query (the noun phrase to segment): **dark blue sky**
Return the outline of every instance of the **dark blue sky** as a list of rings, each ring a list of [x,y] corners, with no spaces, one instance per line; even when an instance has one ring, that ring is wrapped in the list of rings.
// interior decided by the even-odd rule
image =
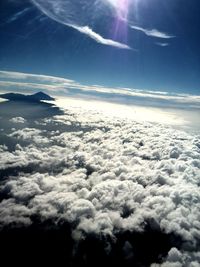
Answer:
[[[0,0],[0,70],[15,71],[58,76],[69,78],[88,85],[95,84],[119,87],[127,87],[143,89],[159,90],[200,94],[200,36],[199,32],[200,26],[200,0],[138,0],[138,8],[131,23],[144,29],[156,29],[163,33],[167,33],[176,37],[167,39],[149,36],[141,31],[127,27],[127,44],[136,50],[119,49],[111,46],[107,46],[96,42],[92,39],[76,30],[53,20],[43,14],[29,0]],[[113,23],[105,18],[93,26],[93,30],[106,38],[113,39]],[[115,38],[116,41],[125,42],[119,33]],[[169,46],[159,46],[160,43],[167,43]]]

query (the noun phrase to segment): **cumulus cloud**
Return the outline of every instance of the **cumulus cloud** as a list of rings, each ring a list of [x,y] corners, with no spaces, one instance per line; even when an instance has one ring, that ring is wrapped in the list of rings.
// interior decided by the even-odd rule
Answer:
[[[44,130],[42,131],[38,129],[32,128],[23,128],[25,129],[17,130],[13,130],[13,132],[7,136],[12,137],[13,137],[17,139],[20,139],[24,141],[24,140],[28,140],[34,143],[34,142],[43,143],[43,144],[47,142],[48,142],[48,140],[47,138],[40,135],[43,131],[43,133],[47,131]]]
[[[15,117],[9,120],[14,123],[25,123],[26,121],[27,120],[22,117]]]
[[[200,257],[199,253],[200,227],[199,219],[200,213],[199,207],[200,197],[199,188],[200,166],[200,150],[199,137],[180,131],[156,124],[135,122],[122,119],[109,117],[93,112],[89,113],[82,108],[71,108],[67,109],[65,115],[41,120],[35,127],[15,130],[8,134],[11,139],[31,141],[24,146],[16,145],[14,151],[9,151],[5,145],[1,144],[0,157],[0,169],[3,175],[0,188],[3,199],[0,205],[0,226],[2,230],[12,224],[28,227],[33,224],[33,218],[38,217],[41,222],[52,220],[55,225],[64,221],[71,225],[76,251],[87,238],[92,236],[104,243],[103,248],[107,255],[112,255],[112,251],[118,248],[124,260],[134,262],[136,267],[139,261],[145,266],[197,266]],[[155,250],[151,251],[151,245],[149,240],[156,241]],[[37,128],[44,124],[46,130]],[[70,130],[66,131],[63,127],[71,126]],[[48,125],[55,125],[55,129],[48,128]],[[139,254],[143,248],[143,257]],[[142,262],[145,255],[147,262]]]
[[[135,25],[131,25],[130,27],[135,30],[141,31],[142,32],[148,36],[153,37],[165,39],[175,38],[173,37],[176,37],[167,33],[162,32],[156,29],[151,29],[151,30],[143,28],[144,27],[140,27]]]

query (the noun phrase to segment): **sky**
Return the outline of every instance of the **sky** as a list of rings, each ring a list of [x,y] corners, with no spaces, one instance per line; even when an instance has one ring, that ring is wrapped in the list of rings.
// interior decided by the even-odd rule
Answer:
[[[200,189],[200,74],[200,0],[0,0],[0,210],[0,251],[9,266],[26,266],[29,261],[36,266],[41,263],[59,266],[105,266],[200,267]],[[35,96],[21,97],[11,94],[1,95],[6,92],[32,94],[40,91],[54,97],[54,101],[37,101]]]
[[[135,88],[145,90],[175,92],[179,93],[200,94],[200,38],[199,34],[200,18],[200,0],[137,0],[67,1],[19,0],[0,0],[0,70],[56,76],[74,80],[86,85],[96,85]]]

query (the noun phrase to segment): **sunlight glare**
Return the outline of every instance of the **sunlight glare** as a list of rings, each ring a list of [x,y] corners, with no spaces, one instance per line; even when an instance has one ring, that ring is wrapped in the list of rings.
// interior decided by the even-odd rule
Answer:
[[[125,105],[93,100],[92,101],[79,99],[75,98],[61,97],[56,99],[56,104],[60,107],[65,109],[70,107],[75,108],[79,108],[83,109],[87,112],[96,112],[98,116],[100,114],[105,116],[136,121],[143,122],[149,122],[160,123],[168,125],[178,125],[180,126],[186,124],[186,121],[178,115],[171,111],[164,111],[158,108],[145,107],[139,106],[129,106]]]

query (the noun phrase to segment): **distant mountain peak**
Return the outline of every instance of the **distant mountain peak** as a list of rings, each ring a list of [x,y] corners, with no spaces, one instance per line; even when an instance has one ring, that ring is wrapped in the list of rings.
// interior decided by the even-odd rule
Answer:
[[[38,92],[32,95],[30,95],[30,97],[37,98],[39,100],[54,100],[54,98],[53,98],[45,93],[44,94],[41,90],[40,92]]]
[[[47,94],[41,91],[38,92],[32,95],[34,95],[47,96],[49,96]]]

